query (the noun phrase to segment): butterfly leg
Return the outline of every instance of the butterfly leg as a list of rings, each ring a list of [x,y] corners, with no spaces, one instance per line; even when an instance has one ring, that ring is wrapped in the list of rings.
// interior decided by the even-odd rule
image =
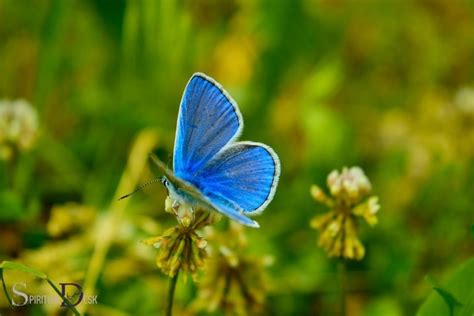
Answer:
[[[176,200],[174,200],[172,206],[173,211],[174,210],[175,214],[176,216],[180,205],[180,203]]]
[[[174,213],[181,225],[188,227],[194,220],[194,209],[192,205],[187,203],[182,203],[182,204],[177,201],[174,201],[172,206],[173,210]]]

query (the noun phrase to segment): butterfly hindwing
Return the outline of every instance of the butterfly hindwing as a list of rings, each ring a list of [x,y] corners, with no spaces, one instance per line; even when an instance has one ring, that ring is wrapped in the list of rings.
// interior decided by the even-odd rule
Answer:
[[[215,191],[209,192],[205,195],[203,195],[205,199],[213,209],[222,214],[244,225],[251,227],[258,228],[259,226],[257,222],[245,216],[244,212],[236,203],[229,200],[229,199]]]
[[[217,82],[203,74],[198,73],[193,75],[187,85],[181,101],[180,109],[178,117],[177,129],[175,141],[173,169],[176,175],[186,180],[194,177],[195,172],[201,169],[228,143],[238,137],[242,129],[242,117],[236,104]]]
[[[212,194],[216,194],[235,204],[246,214],[257,213],[265,208],[267,204],[271,201],[275,192],[280,172],[280,164],[277,156],[272,149],[265,145],[257,143],[247,142],[237,142],[226,147],[202,169],[201,169],[191,181],[206,196],[212,201]]]

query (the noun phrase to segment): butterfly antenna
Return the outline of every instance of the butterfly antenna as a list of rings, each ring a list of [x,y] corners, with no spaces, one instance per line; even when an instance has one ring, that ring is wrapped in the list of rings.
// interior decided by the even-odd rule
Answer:
[[[126,198],[142,190],[150,185],[155,183],[157,182],[161,182],[161,179],[159,178],[155,179],[154,179],[141,185],[136,189],[134,191],[119,198],[118,200],[121,200]]]
[[[170,168],[171,163],[172,159],[171,154],[169,154],[168,157],[167,167]]]

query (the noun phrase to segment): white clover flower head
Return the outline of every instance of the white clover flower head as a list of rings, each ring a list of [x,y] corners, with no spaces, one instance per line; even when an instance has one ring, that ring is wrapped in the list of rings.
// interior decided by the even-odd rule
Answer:
[[[165,202],[165,211],[172,214],[176,217],[178,224],[166,230],[159,236],[155,236],[142,241],[146,244],[153,247],[158,250],[156,262],[158,267],[166,274],[172,277],[180,270],[196,279],[198,270],[204,267],[204,261],[208,254],[208,241],[201,236],[200,230],[214,223],[219,217],[215,214],[211,214],[209,211],[198,208],[194,210],[191,205],[185,203],[181,203],[168,196]]]
[[[371,183],[360,167],[344,167],[341,171],[335,170],[328,175],[327,182],[331,195],[327,195],[321,188],[316,185],[312,185],[310,189],[310,193],[316,201],[325,205],[329,208],[329,212],[317,215],[310,222],[311,227],[319,231],[318,245],[324,249],[330,257],[336,257],[353,260],[362,260],[365,254],[365,248],[358,236],[359,219],[363,219],[368,225],[373,226],[378,223],[377,214],[380,208],[379,200],[377,196],[368,196],[372,189]]]
[[[35,108],[32,107],[30,103],[22,99],[12,101],[6,100],[0,100],[0,147],[11,145],[15,146],[20,150],[25,150],[31,148],[37,135],[38,127],[38,114]]]
[[[327,183],[331,193],[336,199],[338,198],[346,202],[357,203],[371,191],[371,183],[360,167],[352,167],[350,168],[344,167],[340,173],[337,169],[328,174]]]

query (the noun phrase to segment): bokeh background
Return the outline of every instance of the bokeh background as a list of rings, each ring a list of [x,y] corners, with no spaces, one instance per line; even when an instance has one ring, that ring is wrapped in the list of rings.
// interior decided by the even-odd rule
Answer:
[[[168,278],[155,266],[154,251],[139,241],[158,234],[176,222],[164,209],[165,190],[157,184],[118,205],[115,200],[138,184],[156,176],[146,165],[146,154],[151,151],[170,162],[179,100],[189,77],[198,70],[217,79],[239,103],[246,125],[241,139],[264,142],[274,148],[282,162],[282,174],[275,199],[258,219],[260,230],[246,230],[248,244],[245,253],[271,256],[274,264],[267,268],[267,298],[262,315],[333,315],[339,310],[337,265],[317,245],[318,233],[308,225],[312,217],[327,210],[309,196],[311,183],[325,187],[326,177],[334,169],[356,165],[363,168],[380,200],[379,224],[374,227],[361,226],[360,237],[367,250],[364,260],[347,264],[349,283],[347,298],[348,315],[414,315],[432,290],[424,276],[431,275],[442,283],[474,253],[470,228],[474,220],[474,2],[469,0],[299,1],[186,1],[38,0],[30,1],[0,0],[0,99],[25,99],[36,109],[39,129],[32,145],[0,163],[0,259],[24,262],[48,274],[53,280],[85,282],[96,245],[102,243],[111,225],[117,228],[106,243],[109,249],[96,269],[98,304],[90,309],[98,315],[156,315],[162,310]],[[179,314],[192,314],[189,307],[198,290],[194,281],[179,282],[176,303]],[[16,315],[60,314],[53,306],[32,306],[15,310]],[[28,279],[28,275],[4,272],[7,283]],[[2,316],[11,313],[2,293],[0,303]]]

